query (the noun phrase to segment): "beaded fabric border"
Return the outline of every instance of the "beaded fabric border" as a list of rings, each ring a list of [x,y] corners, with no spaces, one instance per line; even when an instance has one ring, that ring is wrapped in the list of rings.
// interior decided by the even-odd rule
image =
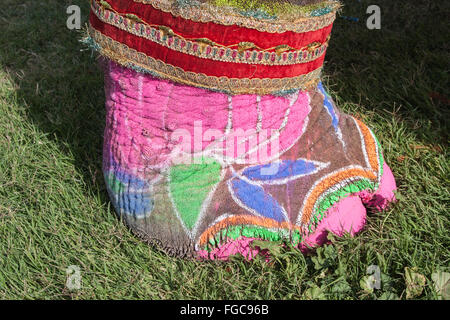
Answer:
[[[277,33],[282,33],[287,31],[291,31],[301,33],[319,30],[333,23],[336,17],[336,13],[340,6],[339,1],[330,1],[331,12],[321,16],[305,17],[300,17],[294,16],[290,19],[262,20],[257,19],[240,15],[232,7],[219,7],[206,3],[199,3],[198,5],[182,6],[176,6],[176,0],[132,0],[135,2],[150,5],[157,9],[170,14],[197,22],[204,22],[202,23],[212,22],[228,26],[235,25],[257,30],[262,32]]]
[[[93,1],[91,7],[95,15],[103,22],[114,26],[135,35],[146,39],[173,50],[201,58],[218,61],[239,63],[269,65],[289,65],[310,62],[320,57],[325,52],[328,45],[328,41],[315,47],[280,53],[254,50],[246,50],[242,51],[218,46],[212,46],[208,44],[192,41],[175,36],[166,36],[162,30],[142,23],[136,22],[131,19],[122,16],[112,11],[103,8]]]
[[[88,30],[90,36],[99,47],[100,54],[126,67],[130,67],[134,66],[154,75],[184,84],[207,89],[226,92],[232,94],[257,94],[261,95],[270,94],[275,94],[280,92],[299,89],[306,90],[313,88],[317,85],[321,74],[322,66],[308,73],[296,77],[271,79],[267,78],[233,78],[209,76],[202,73],[187,72],[182,69],[155,59],[114,40],[91,27]]]

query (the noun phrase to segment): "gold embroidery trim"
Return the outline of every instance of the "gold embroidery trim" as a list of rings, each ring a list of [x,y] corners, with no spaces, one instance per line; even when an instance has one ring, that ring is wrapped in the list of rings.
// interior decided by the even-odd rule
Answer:
[[[133,0],[134,2],[151,5],[156,9],[169,13],[176,17],[204,23],[211,22],[228,26],[235,25],[258,30],[262,32],[277,33],[282,33],[287,31],[291,31],[301,33],[319,30],[333,23],[336,17],[336,13],[340,6],[339,1],[329,1],[332,11],[322,16],[302,17],[294,16],[285,19],[267,20],[261,20],[251,17],[247,17],[237,14],[234,8],[228,7],[219,7],[206,3],[201,3],[196,6],[192,5],[184,7],[177,6],[174,0]]]
[[[226,62],[231,62],[266,65],[291,65],[310,62],[316,60],[325,53],[330,37],[329,35],[324,43],[316,42],[311,43],[299,49],[293,48],[287,45],[278,45],[267,49],[263,49],[251,42],[241,42],[237,44],[225,46],[214,42],[206,38],[189,39],[175,33],[169,27],[160,25],[149,24],[144,21],[138,16],[118,12],[112,8],[107,1],[98,2],[93,0],[91,4],[92,12],[96,15],[98,19],[104,23],[112,25],[122,30],[159,44],[176,51],[202,58]],[[208,54],[207,46],[213,52],[217,52],[222,48],[226,49],[235,47],[239,48],[235,52],[239,52],[239,55],[231,56]],[[191,47],[185,46],[181,48],[174,45],[175,37],[179,40],[184,40],[186,44],[190,43]],[[159,40],[150,34],[152,29],[160,34]],[[122,18],[121,23],[114,20],[114,14]],[[167,38],[172,37],[172,44],[167,44]],[[195,51],[192,46],[193,43],[197,43],[198,47]],[[291,57],[295,54],[296,59],[288,58],[290,52]],[[111,15],[106,18],[106,11]],[[265,51],[271,55],[264,55]],[[258,50],[248,50],[246,49],[260,49]],[[270,52],[270,50],[275,50],[275,52]],[[260,59],[256,58],[261,55]]]
[[[156,59],[114,40],[98,31],[91,26],[88,30],[90,37],[100,46],[99,53],[123,66],[128,67],[135,66],[158,76],[175,82],[211,90],[222,91],[232,94],[272,94],[295,89],[307,90],[316,87],[321,73],[322,66],[306,74],[289,78],[276,78],[272,79],[268,78],[234,78],[210,76],[200,73],[190,72]]]

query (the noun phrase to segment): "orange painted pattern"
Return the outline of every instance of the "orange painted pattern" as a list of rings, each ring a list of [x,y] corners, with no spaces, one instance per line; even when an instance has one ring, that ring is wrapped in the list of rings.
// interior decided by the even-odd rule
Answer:
[[[376,142],[373,137],[369,128],[362,122],[357,119],[355,119],[360,129],[364,139],[366,150],[366,151],[371,169],[378,173],[379,169],[379,160],[377,150],[377,146]]]
[[[369,162],[371,168],[364,169],[362,168],[353,168],[341,170],[334,173],[319,183],[311,192],[306,200],[303,208],[302,225],[307,225],[311,217],[315,203],[324,192],[341,182],[352,178],[363,177],[372,180],[377,180],[379,168],[378,156],[376,142],[371,133],[370,129],[363,123],[359,120],[355,119],[362,133]],[[302,231],[301,227],[295,225],[287,222],[280,223],[272,219],[246,215],[238,215],[229,217],[215,224],[202,233],[199,240],[200,245],[206,244],[206,242],[220,231],[231,225],[253,225],[268,228],[279,228],[291,230],[297,230]]]
[[[356,168],[346,169],[342,171],[338,171],[334,173],[319,183],[311,192],[308,198],[305,202],[303,209],[302,224],[307,224],[311,217],[313,210],[314,205],[320,196],[327,190],[342,181],[350,179],[356,177],[364,177],[373,180],[377,180],[377,175],[373,172],[366,169]]]
[[[218,232],[232,225],[251,225],[260,226],[266,228],[272,228],[292,230],[300,230],[300,227],[299,227],[287,222],[280,223],[274,220],[273,219],[247,215],[237,215],[228,217],[213,225],[203,232],[199,239],[199,245],[203,245],[207,243],[209,239],[213,238]]]

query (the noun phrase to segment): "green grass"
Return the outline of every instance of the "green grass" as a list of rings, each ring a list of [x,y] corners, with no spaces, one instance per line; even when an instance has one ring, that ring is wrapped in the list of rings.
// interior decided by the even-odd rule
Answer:
[[[327,58],[325,81],[342,111],[361,117],[377,134],[399,186],[400,201],[385,213],[370,216],[365,230],[354,238],[344,237],[308,256],[289,250],[280,251],[272,265],[259,260],[249,263],[238,257],[227,263],[201,263],[169,257],[139,241],[115,216],[108,200],[101,172],[102,135],[104,126],[104,99],[102,75],[89,51],[80,51],[80,33],[66,29],[66,9],[69,4],[80,4],[85,22],[88,10],[87,1],[77,0],[3,0],[0,9],[0,191],[0,299],[125,299],[299,299],[312,298],[349,299],[406,298],[407,280],[404,267],[411,268],[427,278],[418,299],[436,299],[437,295],[433,285],[432,274],[439,271],[450,272],[448,127],[449,63],[448,3],[444,1],[399,1],[378,0],[382,13],[382,30],[367,30],[364,18],[369,1],[345,1],[343,15],[360,17],[358,23],[339,18],[336,22]],[[382,271],[382,288],[371,293],[364,291],[360,282],[366,275],[366,268],[374,263]],[[82,277],[82,288],[76,292],[66,289],[66,267],[78,264]],[[437,94],[446,98],[430,98],[430,94]]]

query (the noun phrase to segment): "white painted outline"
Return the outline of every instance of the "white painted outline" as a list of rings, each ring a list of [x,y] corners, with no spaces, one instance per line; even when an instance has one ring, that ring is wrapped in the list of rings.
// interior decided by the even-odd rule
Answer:
[[[302,219],[306,202],[310,197],[313,190],[323,181],[333,175],[341,172],[353,169],[357,169],[365,171],[368,171],[368,169],[358,165],[351,165],[335,170],[316,181],[306,194],[302,202],[302,205],[299,211],[296,221],[296,226],[301,226]],[[314,209],[319,201],[320,197],[325,194],[329,194],[329,190],[334,188],[337,185],[346,180],[341,180],[334,184],[321,194],[317,199],[314,204],[311,217],[312,217],[314,213]],[[351,179],[354,177],[347,179],[347,181]],[[363,179],[369,179],[365,177]],[[348,184],[347,182],[344,186]]]
[[[261,185],[255,183],[247,178],[242,176],[240,177],[236,172],[232,166],[230,166],[230,168],[233,174],[232,178],[228,179],[227,183],[228,189],[232,198],[233,198],[238,205],[250,212],[256,216],[266,219],[271,219],[262,215],[255,210],[242,203],[240,199],[237,198],[232,187],[231,183],[234,177],[235,178],[240,179],[250,184],[260,188],[264,191],[263,192],[271,197],[275,200],[282,210],[283,215],[285,219],[285,222],[290,222],[290,220],[286,211],[284,207],[280,204],[278,202],[270,193],[265,191]],[[278,223],[279,222],[273,219],[271,220],[273,220],[277,222]]]
[[[347,151],[346,146],[341,129],[339,126],[340,121],[340,117],[336,111],[337,108],[335,108],[334,101],[327,95],[326,94],[325,88],[322,82],[322,87],[325,93],[325,95],[319,88],[317,92],[321,94],[323,98],[323,106],[329,115],[331,119],[331,122],[333,122],[333,117],[330,111],[325,106],[325,99],[329,98],[328,99],[331,105],[334,110],[336,117],[338,121],[337,128],[333,128],[339,141],[340,141],[343,147],[344,152],[346,152]]]
[[[364,137],[358,124],[355,118],[353,116],[352,118],[358,131],[360,137],[361,145],[362,150],[365,162],[367,168],[371,168],[367,153],[366,148]]]
[[[193,241],[200,225],[203,221],[208,207],[217,188],[221,181],[223,181],[226,171],[222,166],[219,180],[210,191],[205,199],[204,199],[192,230],[189,230],[185,224],[179,212],[175,202],[172,195],[170,188],[171,182],[171,171],[169,167],[167,170],[167,185],[166,185],[168,196],[172,204],[173,209],[178,219],[182,225],[186,233]]]
[[[243,175],[243,171],[252,167],[248,167],[240,169],[236,174],[242,179],[247,179],[253,183],[251,184],[260,185],[258,186],[269,185],[281,185],[305,176],[312,175],[320,171],[325,168],[327,168],[330,164],[330,162],[325,163],[323,162],[305,159],[306,158],[299,158],[294,161],[303,160],[308,162],[312,162],[315,166],[316,167],[314,171],[308,173],[304,173],[296,175],[291,176],[286,178],[273,180],[269,181],[259,180],[251,180]],[[280,162],[282,161],[277,161]]]

